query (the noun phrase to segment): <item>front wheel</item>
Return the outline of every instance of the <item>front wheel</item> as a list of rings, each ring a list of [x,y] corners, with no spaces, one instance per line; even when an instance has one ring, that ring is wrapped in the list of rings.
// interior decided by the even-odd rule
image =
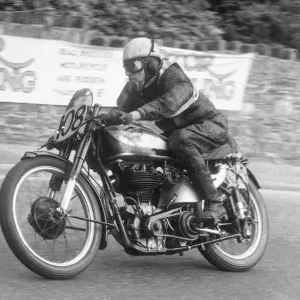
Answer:
[[[11,169],[4,180],[0,194],[0,217],[3,234],[10,248],[19,260],[32,271],[44,277],[52,279],[65,279],[73,277],[83,271],[92,261],[98,250],[102,231],[101,226],[95,223],[60,215],[56,210],[60,205],[66,184],[65,181],[69,163],[50,157],[38,157],[33,159],[24,159]],[[69,214],[87,219],[102,221],[97,201],[90,187],[81,174],[77,179],[68,210]]]
[[[204,248],[200,247],[198,248],[201,253],[211,264],[224,271],[235,271],[235,272],[248,270],[259,262],[263,255],[267,246],[269,231],[267,214],[265,205],[262,197],[258,190],[252,181],[249,182],[250,194],[250,214],[252,222],[251,229],[251,236],[247,239],[242,240],[232,239],[226,240],[218,243],[206,245]],[[247,204],[248,193],[242,190],[244,199]]]

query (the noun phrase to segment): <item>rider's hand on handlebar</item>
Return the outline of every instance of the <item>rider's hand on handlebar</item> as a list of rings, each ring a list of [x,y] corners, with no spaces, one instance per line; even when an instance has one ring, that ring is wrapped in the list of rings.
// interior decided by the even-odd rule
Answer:
[[[103,120],[105,125],[108,126],[117,125],[121,125],[121,124],[125,125],[129,124],[132,120],[132,117],[130,113],[126,113],[122,111],[118,110],[111,110],[110,112],[105,115],[104,114]]]
[[[127,125],[132,122],[132,115],[130,113],[126,113],[121,111],[121,114],[119,116],[119,122],[120,122],[119,124]]]

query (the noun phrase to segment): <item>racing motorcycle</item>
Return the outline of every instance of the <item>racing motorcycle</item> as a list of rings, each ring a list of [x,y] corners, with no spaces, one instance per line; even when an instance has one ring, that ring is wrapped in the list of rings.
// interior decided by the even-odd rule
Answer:
[[[82,89],[75,93],[69,103],[55,133],[42,148],[36,151],[26,152],[19,162],[9,171],[2,185],[0,196],[0,217],[3,234],[13,253],[30,270],[44,277],[52,279],[68,279],[78,274],[88,267],[99,250],[103,250],[107,247],[109,234],[113,237],[129,255],[182,255],[186,251],[196,249],[214,266],[225,271],[245,271],[257,264],[262,257],[266,248],[268,239],[268,219],[265,205],[259,190],[260,186],[253,174],[247,166],[247,160],[239,153],[233,153],[229,142],[203,156],[228,214],[221,219],[199,223],[195,222],[195,211],[203,209],[205,201],[195,191],[188,173],[167,148],[167,138],[142,125],[135,123],[117,126],[105,126],[101,106],[97,104],[93,105],[93,95],[89,89]],[[40,151],[44,146],[48,151]]]

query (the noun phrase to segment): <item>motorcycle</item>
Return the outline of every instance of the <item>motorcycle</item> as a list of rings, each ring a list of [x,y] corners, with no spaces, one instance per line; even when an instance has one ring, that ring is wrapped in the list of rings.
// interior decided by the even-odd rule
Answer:
[[[93,105],[93,93],[88,89],[82,89],[75,93],[69,103],[54,135],[39,150],[26,152],[19,162],[9,171],[2,185],[0,196],[0,217],[3,234],[10,248],[17,258],[30,270],[44,277],[52,279],[67,279],[79,274],[88,267],[99,250],[103,250],[107,247],[109,234],[113,237],[128,255],[182,255],[186,251],[196,249],[213,265],[222,271],[244,271],[250,269],[260,261],[266,248],[268,239],[268,219],[265,205],[259,190],[260,186],[254,175],[247,166],[247,160],[239,153],[233,153],[229,143],[222,146],[203,155],[227,212],[226,216],[220,220],[216,219],[210,222],[195,223],[195,211],[203,209],[205,201],[195,191],[188,173],[167,148],[167,138],[142,125],[135,123],[117,126],[105,126],[100,104]],[[45,146],[48,151],[40,151]]]

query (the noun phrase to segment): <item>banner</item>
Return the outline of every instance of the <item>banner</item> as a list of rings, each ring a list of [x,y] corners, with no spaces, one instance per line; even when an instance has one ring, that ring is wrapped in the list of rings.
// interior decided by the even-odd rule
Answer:
[[[163,47],[163,52],[166,58],[167,58],[164,67],[168,67],[171,63],[177,62],[183,69],[195,87],[210,99],[219,110],[232,110],[236,111],[242,109],[244,94],[250,70],[254,56],[252,53],[237,55],[218,54],[216,53],[191,51],[191,50],[176,49]]]
[[[75,44],[62,41],[26,38],[0,35],[0,102],[34,103],[56,105],[67,105],[73,94],[78,90],[84,88],[90,88],[94,95],[94,103],[98,103],[103,106],[115,106],[117,98],[127,80],[122,65],[122,48],[100,47]],[[176,62],[185,70],[195,87],[211,99],[217,108],[227,110],[241,110],[246,83],[253,58],[253,54],[231,55],[216,54],[163,47],[161,47],[165,58],[164,68],[168,67],[171,63]]]

